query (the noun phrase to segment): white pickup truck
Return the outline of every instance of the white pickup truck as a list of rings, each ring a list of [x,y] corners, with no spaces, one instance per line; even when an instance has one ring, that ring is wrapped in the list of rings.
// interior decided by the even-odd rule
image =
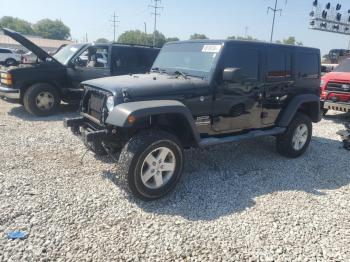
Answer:
[[[5,65],[6,66],[12,66],[20,63],[21,61],[21,55],[17,54],[14,50],[5,48],[0,48],[0,63]]]

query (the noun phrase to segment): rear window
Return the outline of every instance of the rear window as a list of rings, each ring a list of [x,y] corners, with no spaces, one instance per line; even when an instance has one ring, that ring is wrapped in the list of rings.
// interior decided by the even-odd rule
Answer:
[[[278,80],[282,79],[289,78],[292,76],[292,61],[291,54],[289,53],[285,50],[277,48],[272,48],[268,50],[267,65],[267,74],[268,80],[275,81],[273,80]]]
[[[320,60],[318,55],[316,54],[309,53],[303,52],[301,52],[297,54],[297,62],[298,74],[299,78],[303,78],[314,79],[319,78],[319,74]]]

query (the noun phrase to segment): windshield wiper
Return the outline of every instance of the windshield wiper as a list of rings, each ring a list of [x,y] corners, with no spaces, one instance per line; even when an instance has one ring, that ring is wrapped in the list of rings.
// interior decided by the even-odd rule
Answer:
[[[181,71],[178,70],[173,73],[176,75],[180,75],[184,77],[184,79],[188,79],[188,75]]]

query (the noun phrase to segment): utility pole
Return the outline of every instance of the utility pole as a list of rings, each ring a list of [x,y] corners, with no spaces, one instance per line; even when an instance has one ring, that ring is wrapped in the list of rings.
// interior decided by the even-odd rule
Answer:
[[[156,44],[156,39],[157,23],[157,17],[161,15],[160,14],[158,11],[159,9],[163,9],[164,8],[160,6],[161,2],[161,0],[151,0],[153,1],[153,5],[148,6],[153,9],[155,10],[150,14],[154,15],[154,25],[153,42],[153,46],[157,45]]]
[[[273,19],[272,26],[271,35],[270,42],[273,42],[273,38],[275,23],[276,13],[279,12],[281,16],[282,10],[283,9],[277,9],[278,1],[279,0],[275,0],[275,6],[274,8],[270,7],[268,7],[268,13],[271,10],[273,13]]]
[[[248,36],[248,29],[249,29],[246,25],[245,30],[245,32],[244,37],[247,38]]]
[[[145,21],[144,23],[144,31],[147,36],[147,25]]]
[[[117,23],[121,22],[116,19],[118,19],[118,15],[117,17],[115,11],[114,14],[112,16],[112,20],[111,20],[114,31],[114,34],[113,41],[116,42],[116,31]]]

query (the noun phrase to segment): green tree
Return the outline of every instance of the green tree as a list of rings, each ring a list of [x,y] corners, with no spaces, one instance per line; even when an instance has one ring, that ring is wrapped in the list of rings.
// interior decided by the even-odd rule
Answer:
[[[103,43],[109,43],[110,41],[108,39],[104,38],[100,38],[98,39],[94,42],[99,43],[105,44]]]
[[[33,26],[33,27],[36,34],[45,38],[51,39],[64,40],[68,39],[70,36],[70,29],[64,23],[59,20],[56,20],[44,19],[39,21]]]
[[[190,36],[190,40],[194,40],[205,39],[210,39],[204,34],[194,33],[194,34]]]
[[[152,46],[153,45],[154,35],[152,34],[144,34],[146,33],[139,31],[141,30],[131,30],[125,32],[119,36],[118,41],[118,42],[128,44],[139,44]],[[155,33],[155,46],[158,47],[162,47],[167,41],[167,40],[163,34],[157,31]]]
[[[171,38],[166,38],[166,42],[173,42],[180,41],[180,39],[176,37],[169,37]]]
[[[9,16],[5,16],[0,19],[0,28],[8,28],[16,31],[20,33],[29,35],[34,34],[34,31],[31,24],[28,22],[24,20],[17,18]]]
[[[294,45],[302,46],[304,44],[301,42],[296,41],[295,37],[293,36],[288,37],[287,39],[283,39],[282,42],[283,44]]]
[[[257,41],[259,40],[251,36],[244,36],[246,37],[240,36],[231,36],[226,39],[231,40],[246,40],[253,41]]]

